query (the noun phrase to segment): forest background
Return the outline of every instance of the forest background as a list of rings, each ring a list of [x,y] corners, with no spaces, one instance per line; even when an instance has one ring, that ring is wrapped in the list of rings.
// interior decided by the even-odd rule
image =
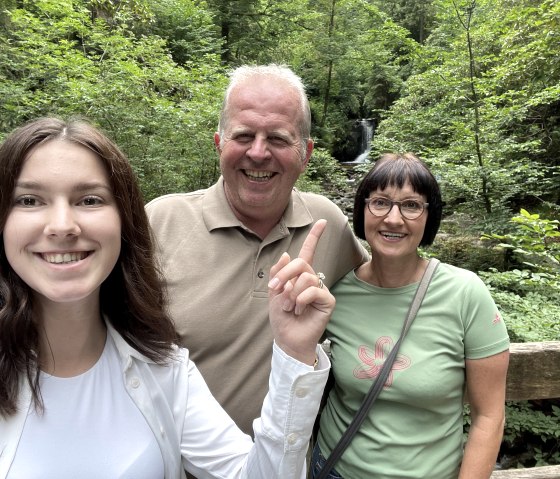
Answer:
[[[85,117],[104,129],[128,155],[139,178],[146,200],[167,193],[209,187],[219,176],[218,158],[212,140],[229,71],[238,64],[287,63],[303,78],[311,102],[316,148],[308,170],[297,186],[333,196],[370,167],[370,163],[349,170],[340,164],[357,153],[356,122],[365,118],[376,127],[369,158],[385,151],[412,151],[424,158],[440,181],[445,201],[443,231],[426,254],[477,272],[487,284],[502,312],[513,342],[560,340],[560,2],[553,0],[204,0],[0,0],[0,140],[15,127],[38,116]],[[509,403],[505,437],[499,467],[560,464],[560,400]]]

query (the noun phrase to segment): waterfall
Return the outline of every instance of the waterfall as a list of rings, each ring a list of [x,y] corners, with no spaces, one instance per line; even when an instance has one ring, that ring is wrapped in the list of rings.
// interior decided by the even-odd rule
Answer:
[[[359,123],[360,123],[361,140],[361,148],[360,153],[353,161],[348,163],[364,163],[368,160],[368,156],[371,149],[371,143],[373,136],[374,122],[370,119],[361,119]]]

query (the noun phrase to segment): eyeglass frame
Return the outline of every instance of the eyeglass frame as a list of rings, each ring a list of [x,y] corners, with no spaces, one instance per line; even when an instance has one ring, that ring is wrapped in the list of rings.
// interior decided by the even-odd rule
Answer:
[[[367,206],[368,211],[375,217],[383,217],[388,215],[392,210],[396,204],[402,217],[410,221],[420,218],[429,205],[429,202],[424,202],[414,199],[407,199],[400,201],[394,201],[388,198],[382,197],[375,197],[371,198],[367,198],[364,200]],[[422,210],[419,215],[413,218],[409,218],[403,213],[402,208],[402,203],[408,201],[413,201],[418,203],[422,206]],[[375,199],[382,199],[388,201],[390,204],[389,210],[383,214],[378,214],[374,213],[370,207],[370,203]]]

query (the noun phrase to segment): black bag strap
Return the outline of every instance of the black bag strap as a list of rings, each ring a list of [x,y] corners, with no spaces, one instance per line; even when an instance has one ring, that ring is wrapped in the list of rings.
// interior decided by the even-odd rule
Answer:
[[[410,306],[399,338],[386,359],[378,376],[365,397],[360,407],[349,426],[335,446],[319,474],[315,479],[325,479],[331,471],[335,464],[342,455],[350,443],[359,428],[365,419],[373,403],[380,393],[385,383],[399,350],[400,345],[408,331],[420,307],[432,277],[439,263],[439,259],[431,258],[419,284],[412,302]]]

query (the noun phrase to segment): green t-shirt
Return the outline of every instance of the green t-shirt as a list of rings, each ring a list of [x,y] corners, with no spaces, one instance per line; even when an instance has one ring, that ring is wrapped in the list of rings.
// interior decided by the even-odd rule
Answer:
[[[509,340],[505,325],[484,283],[472,272],[441,263],[436,271],[420,309],[401,347],[385,386],[347,450],[334,467],[346,479],[414,478],[449,479],[457,477],[463,452],[462,414],[465,379],[465,359],[477,359],[487,357],[509,349]],[[332,291],[338,301],[325,335],[331,340],[332,362],[336,385],[331,391],[320,421],[319,445],[324,455],[328,455],[350,423],[394,343],[398,340],[405,317],[417,287],[413,284],[398,288],[381,288],[370,285],[358,279],[353,271],[334,286]]]

